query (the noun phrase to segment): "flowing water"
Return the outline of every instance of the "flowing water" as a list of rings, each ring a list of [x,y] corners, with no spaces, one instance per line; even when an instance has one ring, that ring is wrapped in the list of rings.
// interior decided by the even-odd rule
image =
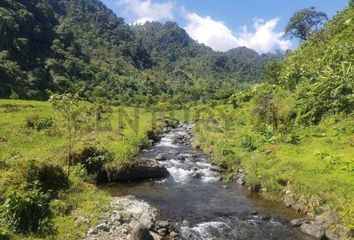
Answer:
[[[235,183],[226,184],[219,180],[220,174],[216,168],[210,164],[207,156],[191,148],[190,141],[191,125],[181,124],[177,128],[171,129],[164,134],[159,142],[150,149],[143,151],[140,157],[148,159],[156,159],[167,168],[171,175],[168,179],[133,183],[115,184],[109,184],[104,187],[114,196],[134,195],[148,202],[160,210],[161,219],[172,220],[178,227],[184,239],[197,240],[222,240],[245,239],[277,239],[281,240],[294,239],[312,239],[300,233],[298,229],[293,228],[288,224],[289,219],[299,217],[290,209],[279,207],[279,203],[273,203],[262,199],[255,194],[251,195],[241,186]]]

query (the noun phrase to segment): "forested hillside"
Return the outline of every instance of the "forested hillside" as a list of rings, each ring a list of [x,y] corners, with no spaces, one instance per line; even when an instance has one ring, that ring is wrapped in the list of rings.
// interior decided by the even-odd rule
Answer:
[[[226,53],[216,52],[192,40],[184,30],[174,23],[148,23],[141,26],[129,26],[98,0],[21,0],[17,1],[5,0],[0,2],[0,29],[3,39],[0,44],[0,85],[0,98],[48,99],[47,89],[54,92],[75,92],[87,99],[105,98],[114,103],[150,105],[164,100],[168,96],[175,96],[171,100],[173,104],[194,100],[213,98],[225,98],[242,83],[260,81],[268,55],[261,56],[248,48],[239,48]]]

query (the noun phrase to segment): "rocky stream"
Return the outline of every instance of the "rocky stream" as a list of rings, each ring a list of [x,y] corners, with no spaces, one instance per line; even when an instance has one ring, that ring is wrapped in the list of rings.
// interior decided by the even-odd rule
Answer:
[[[201,152],[191,147],[192,137],[192,125],[181,124],[175,128],[166,129],[160,140],[152,148],[143,150],[138,161],[151,161],[164,171],[168,171],[166,178],[152,179],[141,181],[133,181],[122,183],[113,183],[105,184],[102,188],[111,193],[114,198],[111,204],[111,212],[107,213],[105,219],[98,225],[90,228],[85,239],[92,240],[120,239],[139,240],[186,239],[191,240],[222,240],[245,239],[260,239],[299,240],[313,239],[290,224],[290,220],[301,217],[292,210],[281,206],[277,203],[267,201],[255,194],[249,194],[243,185],[243,180],[227,183],[221,181],[222,173],[220,169],[212,165],[209,158]]]

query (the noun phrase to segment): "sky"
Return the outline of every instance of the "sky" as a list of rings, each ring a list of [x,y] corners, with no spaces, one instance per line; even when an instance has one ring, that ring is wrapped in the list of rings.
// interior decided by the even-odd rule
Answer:
[[[226,51],[238,47],[245,46],[254,50],[260,53],[265,53],[296,48],[299,43],[297,40],[284,38],[284,30],[288,21],[295,12],[301,9],[313,6],[318,10],[323,11],[331,18],[339,11],[345,8],[348,4],[348,0],[101,0],[106,6],[114,11],[119,17],[123,17],[128,24],[142,24],[148,21],[158,21],[163,22],[170,21],[174,21],[178,23],[180,27],[184,28],[193,39],[210,47],[217,51]]]

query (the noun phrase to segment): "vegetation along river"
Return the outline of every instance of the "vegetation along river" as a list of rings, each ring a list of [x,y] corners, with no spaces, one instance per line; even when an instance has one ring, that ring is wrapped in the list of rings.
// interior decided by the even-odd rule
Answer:
[[[172,221],[177,227],[183,239],[198,240],[211,239],[215,240],[228,239],[277,239],[281,240],[294,239],[311,239],[289,225],[289,220],[298,217],[291,209],[280,207],[279,204],[267,201],[254,194],[249,194],[244,187],[234,182],[225,183],[220,180],[220,171],[211,164],[207,156],[191,147],[191,125],[181,124],[179,126],[165,132],[159,142],[154,145],[151,149],[143,150],[140,157],[146,159],[155,159],[165,166],[171,175],[163,180],[157,180],[120,184],[115,183],[104,186],[113,196],[133,195],[147,202],[159,210],[161,219]]]

